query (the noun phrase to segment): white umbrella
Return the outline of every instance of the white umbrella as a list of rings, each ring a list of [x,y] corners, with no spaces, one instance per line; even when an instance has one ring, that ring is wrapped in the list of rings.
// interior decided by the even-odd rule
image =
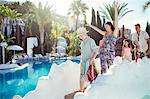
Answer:
[[[7,47],[7,50],[13,50],[14,51],[14,55],[15,55],[15,51],[22,51],[23,49],[23,48],[17,45],[11,45]]]
[[[5,47],[8,45],[7,42],[2,42],[1,41],[0,46]]]

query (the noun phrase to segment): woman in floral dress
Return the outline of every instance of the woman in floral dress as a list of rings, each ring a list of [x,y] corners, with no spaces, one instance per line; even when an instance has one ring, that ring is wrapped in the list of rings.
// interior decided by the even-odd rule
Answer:
[[[104,36],[102,40],[100,42],[100,46],[99,55],[101,63],[101,74],[102,74],[106,73],[109,68],[113,63],[113,61],[115,57],[115,48],[116,40],[118,39],[116,39],[118,32],[118,27],[117,29],[118,25],[117,23],[118,21],[118,16],[117,12],[118,2],[114,2],[115,14],[115,29],[111,22],[107,22],[104,26],[105,27],[105,31],[103,31],[96,27],[91,25],[86,25],[92,28]]]
[[[101,64],[101,74],[106,73],[107,69],[109,69],[109,68],[113,63],[115,56],[115,48],[116,38],[112,35],[106,35],[103,39],[103,45],[102,43],[101,47],[99,51],[99,55]]]
[[[115,48],[116,40],[117,40],[115,36],[114,37],[114,32],[118,31],[116,30],[118,29],[115,29],[111,22],[107,22],[105,25],[105,30],[107,31],[103,31],[99,29],[94,26],[90,25],[89,26],[100,33],[104,35],[104,37],[100,42],[100,47],[99,54],[101,65],[101,74],[106,73],[109,68],[113,63],[113,61],[115,57]]]

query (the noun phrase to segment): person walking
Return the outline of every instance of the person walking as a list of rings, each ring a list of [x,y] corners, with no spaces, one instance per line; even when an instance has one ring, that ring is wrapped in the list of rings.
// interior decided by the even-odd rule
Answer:
[[[82,93],[87,86],[84,84],[88,83],[87,71],[89,67],[89,66],[93,64],[94,60],[96,57],[98,52],[98,48],[99,48],[96,44],[94,40],[87,35],[88,32],[85,28],[82,27],[78,28],[77,33],[77,35],[81,41],[81,46],[80,44],[81,50],[81,69],[80,84],[80,91],[82,91]]]

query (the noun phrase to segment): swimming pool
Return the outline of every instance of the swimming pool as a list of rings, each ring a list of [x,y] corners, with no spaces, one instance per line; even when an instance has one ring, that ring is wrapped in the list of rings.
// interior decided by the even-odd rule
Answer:
[[[8,72],[4,73],[0,72],[0,99],[13,99],[11,98],[15,95],[18,95],[23,96],[28,92],[35,89],[38,82],[38,78],[42,76],[47,76],[50,70],[53,63],[60,64],[66,61],[67,60],[52,60],[54,61],[49,61],[35,62],[31,62],[30,61],[29,66],[25,67],[24,69],[18,70],[14,72]],[[77,63],[79,63],[79,60],[71,60]]]

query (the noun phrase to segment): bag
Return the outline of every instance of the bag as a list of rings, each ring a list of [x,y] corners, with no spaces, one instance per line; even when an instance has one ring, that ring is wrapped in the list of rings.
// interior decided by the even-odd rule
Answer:
[[[95,80],[99,73],[97,69],[96,68],[95,63],[93,63],[93,64],[89,66],[86,74],[87,74],[88,79],[90,82],[91,84],[93,80]]]

